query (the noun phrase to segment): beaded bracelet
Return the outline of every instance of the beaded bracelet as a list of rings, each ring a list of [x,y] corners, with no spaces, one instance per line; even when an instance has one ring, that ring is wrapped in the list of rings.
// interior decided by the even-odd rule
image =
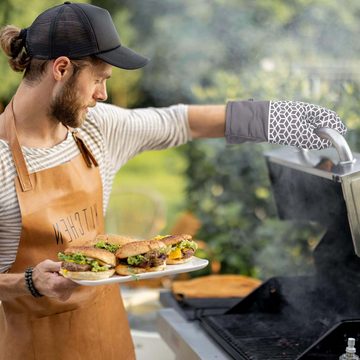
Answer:
[[[33,268],[31,267],[30,267],[25,270],[25,281],[27,288],[33,297],[42,297],[43,295],[35,288],[32,277]]]

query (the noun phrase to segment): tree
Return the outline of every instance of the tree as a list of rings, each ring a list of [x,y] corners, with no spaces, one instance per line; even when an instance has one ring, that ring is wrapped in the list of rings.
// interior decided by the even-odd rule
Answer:
[[[278,1],[212,0],[188,1],[152,0],[128,0],[123,3],[131,13],[130,22],[137,30],[140,50],[153,59],[139,83],[145,96],[142,104],[160,106],[176,102],[197,103],[222,103],[229,99],[294,99],[316,103],[332,108],[340,114],[352,129],[350,139],[352,146],[358,146],[358,125],[355,115],[359,113],[358,86],[360,80],[357,72],[359,47],[357,35],[359,31],[360,2],[348,0],[339,7],[337,1],[313,0]],[[222,140],[196,141],[185,148],[184,153],[189,160],[188,177],[188,207],[201,219],[203,226],[198,236],[209,244],[212,255],[221,261],[223,272],[238,272],[266,277],[281,271],[302,271],[308,266],[310,252],[320,230],[316,227],[283,223],[277,220],[262,152],[269,146],[253,144],[227,147]],[[258,260],[274,252],[288,257],[286,261],[261,265]]]
[[[151,58],[151,62],[143,71],[131,72],[116,70],[110,83],[110,99],[121,106],[165,106],[175,103],[222,103],[230,99],[294,99],[316,103],[336,110],[351,130],[348,139],[353,149],[359,149],[359,85],[360,81],[358,56],[360,48],[358,38],[360,23],[360,3],[356,0],[345,0],[340,4],[334,0],[258,0],[254,1],[238,0],[123,0],[92,0],[93,4],[108,8],[114,19],[123,43]],[[188,206],[202,221],[203,227],[198,236],[209,244],[211,251],[222,263],[222,271],[264,276],[288,269],[300,272],[303,264],[308,264],[310,251],[308,244],[313,244],[318,228],[281,223],[277,219],[262,152],[270,146],[256,144],[227,147],[223,140],[195,141],[182,150],[189,163],[188,174]],[[1,24],[13,23],[26,27],[44,7],[42,0],[24,1],[5,0],[0,4]],[[0,100],[7,101],[13,92],[20,77],[9,70],[5,59],[1,56],[0,63],[3,85],[0,90]],[[258,259],[267,257],[274,252],[289,256],[276,268],[272,262],[262,266]],[[51,0],[46,7],[56,4]]]
[[[58,4],[58,2],[54,0],[46,1],[46,7],[43,0],[34,0],[30,1],[24,0],[2,0],[0,3],[0,27],[10,24],[23,28],[29,26],[39,13],[43,11],[47,8]],[[3,55],[0,58],[0,72],[1,76],[0,99],[0,103],[6,104],[14,93],[22,77],[20,73],[15,72],[9,67],[7,58]]]

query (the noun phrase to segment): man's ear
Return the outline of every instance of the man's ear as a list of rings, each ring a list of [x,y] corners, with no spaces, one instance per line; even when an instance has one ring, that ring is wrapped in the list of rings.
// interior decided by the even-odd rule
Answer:
[[[71,62],[69,58],[64,56],[55,59],[53,63],[52,69],[53,75],[55,80],[59,81],[63,80],[67,78],[72,74],[73,68]]]

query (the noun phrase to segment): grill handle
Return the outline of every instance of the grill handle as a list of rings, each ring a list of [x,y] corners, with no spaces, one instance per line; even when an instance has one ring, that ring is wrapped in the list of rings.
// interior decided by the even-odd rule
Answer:
[[[333,145],[337,151],[340,161],[340,165],[346,165],[353,164],[356,159],[354,158],[349,146],[346,141],[344,137],[337,131],[331,128],[322,127],[314,130],[315,134],[324,139],[330,140]]]

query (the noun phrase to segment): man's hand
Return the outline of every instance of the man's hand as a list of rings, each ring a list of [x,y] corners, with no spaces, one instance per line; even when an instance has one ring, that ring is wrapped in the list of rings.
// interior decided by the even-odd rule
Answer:
[[[281,101],[270,102],[269,117],[269,128],[268,132],[269,136],[268,142],[272,143],[281,144],[294,146],[305,149],[319,149],[331,146],[331,142],[321,138],[315,134],[314,130],[321,127],[331,128],[342,134],[346,134],[346,127],[341,121],[339,117],[334,111],[315,105],[301,102]]]
[[[226,118],[226,138],[229,143],[240,143],[248,141],[259,142],[265,141],[278,144],[294,146],[305,149],[319,149],[331,146],[331,142],[320,138],[314,132],[315,128],[326,127],[334,129],[341,134],[345,134],[346,128],[336,113],[328,109],[315,105],[301,102],[289,101],[235,101],[227,103]]]
[[[58,273],[61,266],[61,262],[54,262],[50,260],[45,260],[33,268],[33,282],[35,287],[42,295],[55,298],[61,301],[65,301],[70,297],[73,292],[79,285],[69,279],[65,278]]]

